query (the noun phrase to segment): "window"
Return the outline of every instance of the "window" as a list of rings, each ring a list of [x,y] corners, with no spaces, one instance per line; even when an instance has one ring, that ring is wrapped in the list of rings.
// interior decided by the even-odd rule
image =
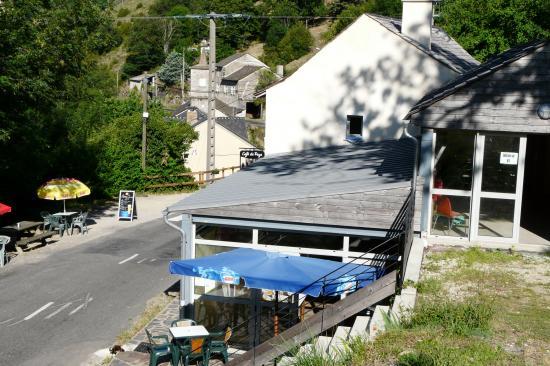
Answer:
[[[252,229],[231,227],[220,226],[214,225],[201,225],[197,226],[196,235],[196,239],[216,240],[232,242],[252,243]]]
[[[289,232],[277,231],[259,230],[259,244],[270,245],[295,247],[300,248],[323,249],[326,250],[343,250],[343,237],[334,235],[308,234]]]
[[[362,136],[363,122],[363,116],[357,115],[348,115],[347,118],[347,128],[346,135],[349,136]]]

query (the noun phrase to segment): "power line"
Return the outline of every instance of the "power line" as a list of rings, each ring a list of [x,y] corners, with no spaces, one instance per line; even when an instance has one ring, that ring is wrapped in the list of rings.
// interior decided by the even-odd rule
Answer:
[[[213,16],[218,19],[222,18],[223,19],[311,19],[315,20],[328,19],[355,19],[358,17],[350,16],[307,16],[285,15],[280,15],[276,16],[272,15],[261,15],[239,14],[221,14],[211,13],[209,14],[192,14],[186,15],[164,16],[138,16],[118,17],[117,20],[131,20],[135,19],[148,20],[158,20],[171,19],[175,20],[182,19],[209,19]]]

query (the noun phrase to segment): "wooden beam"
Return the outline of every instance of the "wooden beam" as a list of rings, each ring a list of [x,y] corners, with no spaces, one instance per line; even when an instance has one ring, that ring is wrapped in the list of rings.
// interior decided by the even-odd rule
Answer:
[[[346,319],[375,304],[394,294],[396,287],[397,271],[393,271],[376,281],[333,304],[328,305],[324,310],[317,313],[304,321],[297,324],[278,335],[241,355],[236,357],[228,363],[228,366],[252,366],[265,364],[332,327],[340,323]]]

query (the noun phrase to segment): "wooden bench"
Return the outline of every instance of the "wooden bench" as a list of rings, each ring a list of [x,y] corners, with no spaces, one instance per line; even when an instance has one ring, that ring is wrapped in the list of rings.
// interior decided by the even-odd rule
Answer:
[[[38,242],[39,240],[42,244],[46,245],[46,239],[47,239],[51,237],[56,233],[53,231],[48,231],[28,237],[23,237],[15,243],[16,250],[20,253],[22,253],[24,249],[20,247],[26,247],[31,243]]]

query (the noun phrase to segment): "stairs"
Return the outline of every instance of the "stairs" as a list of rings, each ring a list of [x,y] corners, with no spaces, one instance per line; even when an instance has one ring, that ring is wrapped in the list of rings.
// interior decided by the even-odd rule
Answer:
[[[394,294],[396,287],[396,271],[393,271],[365,287],[351,294],[334,304],[328,306],[304,321],[299,323],[242,355],[229,361],[228,366],[252,366],[269,364],[276,358],[289,352],[298,345],[306,342],[318,335],[350,318]],[[344,342],[351,337],[364,336],[371,338],[370,330],[378,332],[384,328],[384,319],[383,312],[389,311],[388,307],[377,306],[372,318],[365,316],[357,316],[352,328],[338,326],[333,337],[319,336],[312,343],[302,346],[299,352],[311,352],[313,348],[321,354],[334,355],[343,349]],[[294,360],[292,357],[284,357],[276,364],[281,365],[292,365]]]

